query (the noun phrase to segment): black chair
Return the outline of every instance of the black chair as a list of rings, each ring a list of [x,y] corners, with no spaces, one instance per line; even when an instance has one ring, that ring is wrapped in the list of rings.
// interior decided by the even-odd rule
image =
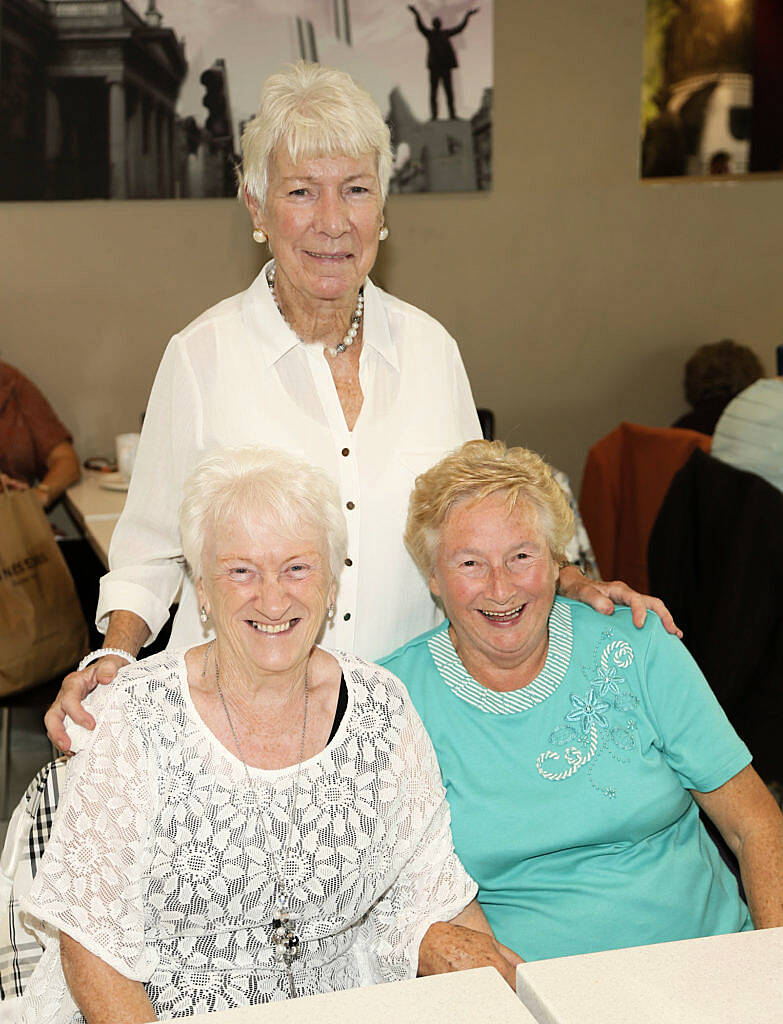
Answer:
[[[482,432],[483,438],[487,440],[494,440],[495,424],[495,417],[492,410],[485,408],[478,408],[477,412]]]
[[[650,591],[664,600],[684,634],[684,642],[708,680],[731,723],[753,752],[755,768],[768,784],[783,781],[783,603],[783,493],[755,474],[740,471],[698,450],[673,479],[651,533],[648,551]]]
[[[39,714],[41,719],[57,695],[62,679],[59,677],[22,691],[0,697],[0,820],[5,820],[8,816],[8,802],[11,761],[11,735],[12,711],[24,708],[34,708]],[[58,753],[55,746],[51,745],[51,758],[56,758]]]

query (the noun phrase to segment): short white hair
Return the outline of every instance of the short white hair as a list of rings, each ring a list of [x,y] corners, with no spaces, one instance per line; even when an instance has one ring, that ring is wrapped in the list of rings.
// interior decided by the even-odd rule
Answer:
[[[338,491],[334,482],[324,471],[279,449],[246,447],[219,449],[203,459],[185,481],[183,499],[180,510],[180,531],[183,554],[196,581],[203,576],[203,547],[208,530],[223,520],[237,519],[250,527],[260,515],[269,515],[284,531],[295,535],[305,530],[320,538],[328,552],[331,580],[337,581],[346,556],[347,546],[347,529]]]
[[[313,158],[341,156],[357,158],[371,152],[376,158],[378,179],[384,203],[387,195],[392,166],[390,132],[375,101],[343,71],[300,60],[267,78],[262,90],[257,115],[245,125],[241,140],[243,163],[238,173],[240,199],[245,191],[264,208],[268,190],[270,161],[278,145],[285,147],[294,163]]]

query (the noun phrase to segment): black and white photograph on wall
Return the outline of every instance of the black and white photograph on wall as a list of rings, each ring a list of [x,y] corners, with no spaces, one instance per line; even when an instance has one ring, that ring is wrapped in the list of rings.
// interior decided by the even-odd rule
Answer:
[[[390,127],[395,157],[390,192],[474,191],[492,188],[493,0],[407,3],[389,0],[0,0],[0,199],[9,201],[99,199],[207,198],[235,196],[242,125],[254,116],[263,79],[285,64],[302,59],[342,68],[374,97]]]
[[[642,178],[731,175],[783,171],[783,4],[778,0],[647,0],[641,128],[641,174]]]

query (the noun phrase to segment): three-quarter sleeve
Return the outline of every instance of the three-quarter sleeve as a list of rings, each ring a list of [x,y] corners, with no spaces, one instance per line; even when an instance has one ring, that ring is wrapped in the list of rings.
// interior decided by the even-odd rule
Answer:
[[[152,970],[145,957],[143,882],[149,866],[148,834],[155,805],[150,762],[144,737],[128,713],[123,684],[119,682],[110,687],[100,688],[91,707],[98,723],[85,748],[70,761],[65,788],[47,847],[30,891],[21,904],[24,916],[34,930],[41,931],[40,923],[67,934],[127,978],[144,982]]]
[[[97,627],[105,631],[109,614],[118,608],[134,612],[146,622],[153,640],[169,617],[169,611],[184,578],[178,520],[184,480],[195,460],[201,434],[201,407],[195,376],[182,338],[175,335],[164,354],[151,392],[128,495],[123,512],[113,533],[110,551],[110,572],[102,578],[96,618]]]
[[[450,824],[450,812],[432,743],[406,694],[409,722],[401,737],[401,762],[398,779],[405,788],[402,810],[396,822],[395,839],[400,849],[409,851],[396,878],[368,915],[363,930],[373,975],[384,981],[395,981],[415,977],[417,971],[419,947],[425,933],[433,923],[450,920],[466,907],[476,895],[477,887],[465,870],[454,850]]]

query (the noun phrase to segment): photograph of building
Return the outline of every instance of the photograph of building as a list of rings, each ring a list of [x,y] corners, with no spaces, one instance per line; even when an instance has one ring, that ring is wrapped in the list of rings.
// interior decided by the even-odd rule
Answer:
[[[262,81],[283,63],[305,58],[345,69],[374,96],[389,123],[396,155],[391,190],[396,192],[474,190],[492,187],[492,55],[493,2],[472,9],[464,3],[423,1],[416,7],[371,0],[95,0],[0,0],[0,200],[221,197],[233,195],[242,125],[254,115]]]

